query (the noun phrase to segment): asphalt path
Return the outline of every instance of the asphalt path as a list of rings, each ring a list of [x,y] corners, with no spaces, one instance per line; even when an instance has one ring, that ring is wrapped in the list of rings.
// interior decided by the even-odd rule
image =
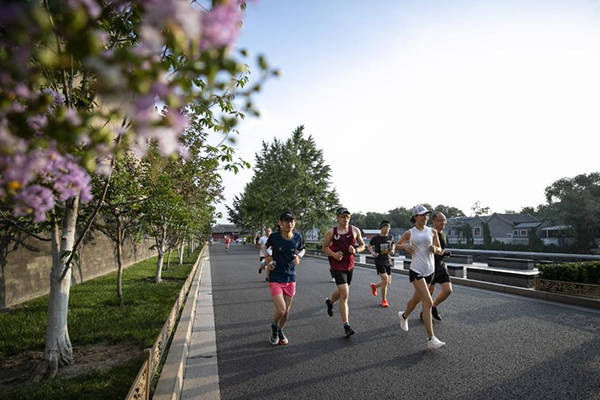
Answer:
[[[290,343],[286,346],[268,344],[273,308],[264,274],[258,275],[258,251],[251,246],[233,245],[227,254],[222,244],[214,244],[210,250],[220,389],[222,399],[558,399],[600,399],[600,312],[586,309],[455,285],[453,294],[439,309],[443,320],[434,324],[435,335],[448,344],[439,350],[426,350],[426,334],[419,319],[419,307],[410,315],[408,333],[401,330],[397,315],[413,292],[407,276],[394,274],[388,298],[391,307],[384,310],[370,292],[369,283],[379,280],[374,270],[356,267],[350,293],[350,323],[357,333],[350,338],[345,338],[337,307],[332,318],[326,314],[324,299],[332,293],[335,285],[330,282],[327,261],[306,256],[297,268],[297,291],[285,331]]]

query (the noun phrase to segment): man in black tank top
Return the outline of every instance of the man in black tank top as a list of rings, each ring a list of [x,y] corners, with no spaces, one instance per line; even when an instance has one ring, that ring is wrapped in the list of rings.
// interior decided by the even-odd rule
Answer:
[[[443,255],[434,254],[435,262],[435,270],[434,277],[429,287],[432,298],[434,292],[436,283],[440,283],[441,291],[433,300],[432,311],[432,317],[437,320],[441,321],[441,318],[437,309],[440,303],[447,299],[452,292],[452,287],[446,265],[445,266],[444,258],[450,256],[450,250],[445,250]],[[436,212],[433,216],[433,224],[434,228],[437,232],[442,249],[446,249],[447,244],[447,234],[442,230],[445,228],[447,221],[446,216],[441,212]]]

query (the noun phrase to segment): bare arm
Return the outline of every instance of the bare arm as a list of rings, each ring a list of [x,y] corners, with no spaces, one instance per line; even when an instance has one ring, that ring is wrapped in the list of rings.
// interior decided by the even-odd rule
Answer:
[[[406,231],[395,246],[395,248],[398,248],[412,255],[414,251],[413,247],[406,243],[406,242],[410,241],[410,237],[411,237],[410,231]]]
[[[352,245],[349,250],[349,251],[352,255],[352,253],[357,253],[361,252],[365,250],[365,244],[362,238],[362,237],[361,233],[359,229],[355,227],[353,227],[354,232],[355,236],[355,240],[357,241],[359,246],[355,249]]]
[[[374,251],[373,246],[370,244],[368,245],[367,246],[368,251],[372,254],[371,255],[375,256],[376,255]]]
[[[441,255],[445,252],[444,251],[441,246],[439,239],[438,233],[434,228],[433,230],[433,244],[430,249],[435,253],[433,254]]]

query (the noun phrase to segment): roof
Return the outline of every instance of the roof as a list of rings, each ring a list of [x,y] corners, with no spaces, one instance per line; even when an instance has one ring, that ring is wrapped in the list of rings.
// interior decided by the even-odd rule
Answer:
[[[234,224],[220,224],[211,228],[211,232],[214,233],[239,232],[243,231],[240,227]]]
[[[512,228],[516,229],[525,229],[536,228],[541,225],[541,222],[525,222],[523,223],[518,224]]]
[[[363,229],[362,231],[366,234],[378,234],[380,233],[380,229]]]
[[[528,214],[520,214],[514,213],[516,214],[508,213],[509,214],[494,213],[489,218],[496,216],[508,223],[512,225],[517,224],[529,222],[539,222],[537,219]]]
[[[471,225],[471,226],[477,223],[482,222],[486,222],[489,217],[485,216],[476,216],[474,217],[452,217],[448,219],[448,226],[452,227],[456,226]]]
[[[572,228],[570,225],[554,225],[556,226],[551,226],[540,229],[542,230],[551,231],[568,230]]]

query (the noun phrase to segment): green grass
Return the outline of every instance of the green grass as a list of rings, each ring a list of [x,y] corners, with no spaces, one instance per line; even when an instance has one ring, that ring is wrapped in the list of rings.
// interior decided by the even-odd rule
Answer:
[[[116,292],[116,272],[71,287],[68,321],[69,334],[73,347],[98,343],[112,344],[125,343],[140,350],[140,358],[115,367],[104,373],[96,372],[67,379],[58,379],[37,384],[22,386],[0,395],[2,399],[18,398],[39,399],[111,399],[124,398],[141,365],[142,349],[153,345],[198,254],[185,257],[183,266],[178,266],[172,261],[170,269],[162,272],[163,281],[160,285],[153,282],[157,258],[147,259],[123,271],[123,292],[125,307],[119,307]],[[43,296],[10,310],[0,312],[0,358],[4,359],[28,350],[43,351],[45,333],[48,296]]]

